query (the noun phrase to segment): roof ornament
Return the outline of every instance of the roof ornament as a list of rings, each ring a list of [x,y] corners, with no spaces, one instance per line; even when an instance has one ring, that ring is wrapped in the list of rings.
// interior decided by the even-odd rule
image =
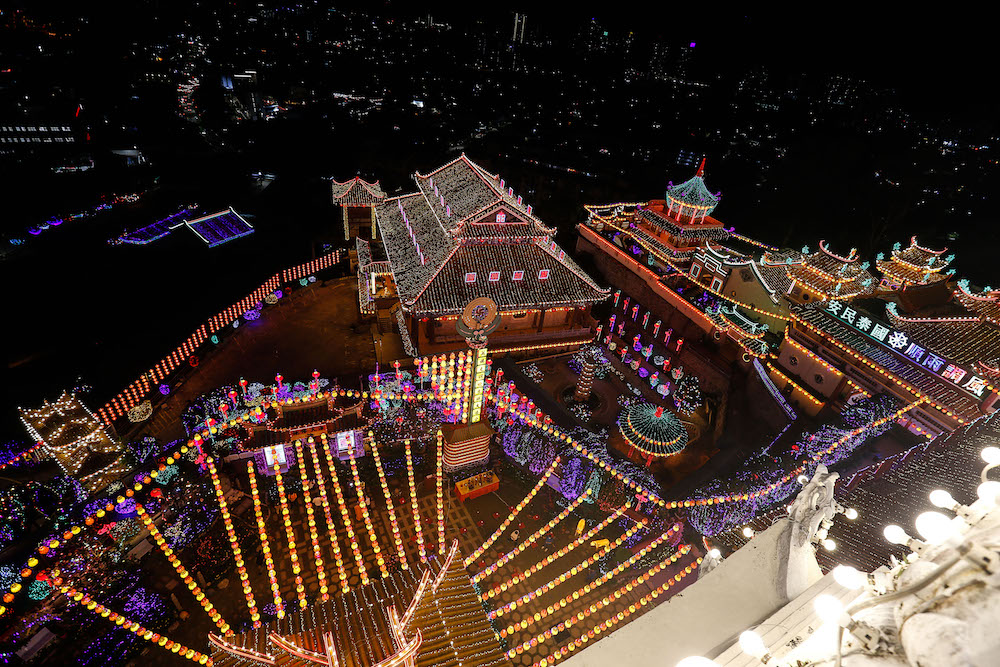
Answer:
[[[804,254],[808,254],[810,253],[810,249],[808,245],[804,245],[801,250],[802,253]]]
[[[885,260],[885,256],[883,252],[879,252],[876,256],[876,260],[881,261]]]
[[[958,283],[959,288],[966,292],[969,292],[970,281],[966,278],[958,279]]]
[[[695,176],[703,178],[705,173],[705,169],[706,159],[704,156],[701,161]]]
[[[894,252],[899,252],[901,249],[901,243],[897,241],[893,246],[892,248]]]
[[[949,254],[949,255],[945,257],[944,261],[946,264],[950,263],[955,260],[955,255],[953,254]]]
[[[862,271],[866,270],[870,267],[870,263],[868,261],[864,261],[860,266],[860,268]]]

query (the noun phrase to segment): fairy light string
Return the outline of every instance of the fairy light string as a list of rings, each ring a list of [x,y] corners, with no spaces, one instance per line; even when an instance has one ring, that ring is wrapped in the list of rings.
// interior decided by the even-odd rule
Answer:
[[[403,547],[403,543],[397,520],[391,493],[387,481],[382,464],[377,444],[375,440],[373,432],[369,431],[369,437],[371,441],[371,449],[381,487],[386,504],[388,514],[392,533],[392,538],[395,545],[397,555],[397,559],[402,569],[408,569],[408,565]]]
[[[332,515],[323,474],[321,462],[316,450],[316,444],[311,437],[307,442],[312,460],[328,532],[339,579],[341,584],[342,594],[349,592],[348,578],[344,567],[344,563],[337,536],[336,524]],[[326,433],[321,435],[321,446],[327,449]]]
[[[416,490],[413,471],[412,453],[409,439],[404,440],[405,457],[413,518],[415,535],[420,560],[423,564],[427,562],[426,554],[421,526],[419,506]]]
[[[311,483],[308,477],[303,446],[301,439],[297,439],[294,443],[302,488],[303,500],[307,515],[307,524],[317,575],[321,600],[329,601],[329,589],[327,583],[327,577],[318,534],[310,489]]]
[[[297,596],[300,608],[305,608],[307,604],[304,585],[301,575],[301,568],[299,564],[294,531],[288,507],[288,503],[279,464],[275,462],[274,467],[276,485],[278,490],[280,510],[286,536],[292,572],[295,578]]]
[[[256,479],[254,462],[252,460],[247,462],[248,475],[250,484],[253,507],[266,568],[276,614],[279,619],[284,618],[285,614],[284,604],[281,595],[267,533],[267,529],[262,512],[259,492]]]

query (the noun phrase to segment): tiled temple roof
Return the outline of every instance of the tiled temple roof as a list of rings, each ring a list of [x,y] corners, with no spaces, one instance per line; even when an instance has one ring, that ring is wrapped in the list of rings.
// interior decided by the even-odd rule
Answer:
[[[335,204],[371,206],[381,203],[385,198],[385,194],[377,181],[370,183],[357,176],[352,179],[342,183],[331,179],[331,188],[333,200]]]
[[[820,241],[818,251],[804,256],[802,263],[786,267],[788,277],[829,299],[841,299],[873,293],[877,284],[867,269],[866,263],[859,263],[855,249],[846,258],[835,254],[828,249],[825,241]]]
[[[899,283],[920,284],[928,284],[945,279],[946,275],[942,271],[950,264],[951,256],[941,257],[947,249],[934,250],[920,246],[915,236],[911,238],[909,247],[898,249],[894,246],[890,259],[876,259],[876,265],[878,270],[891,280]]]
[[[500,180],[463,156],[425,176],[416,175],[419,192],[387,200],[375,210],[399,296],[405,309],[419,315],[457,314],[473,297],[488,296],[503,310],[578,305],[604,300],[611,292],[600,287],[551,239],[552,230],[530,215],[530,207],[517,203],[517,198],[500,188]],[[489,281],[491,271],[500,273],[498,280]],[[520,280],[513,280],[514,271],[524,272]],[[547,278],[539,279],[539,271],[548,270]],[[476,277],[467,281],[467,273]]]

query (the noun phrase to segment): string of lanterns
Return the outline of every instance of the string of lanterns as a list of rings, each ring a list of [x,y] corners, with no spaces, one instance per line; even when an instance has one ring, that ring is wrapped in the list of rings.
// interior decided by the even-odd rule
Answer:
[[[588,488],[585,491],[555,517],[540,528],[513,549],[502,556],[494,563],[472,577],[472,583],[476,584],[482,579],[491,575],[523,551],[528,548],[571,514],[578,506],[592,495],[592,489]]]
[[[354,448],[349,449],[349,464],[351,471],[359,506],[361,510],[363,522],[366,528],[369,540],[376,558],[377,565],[383,579],[389,576],[385,561],[372,523],[365,498],[365,492],[359,474],[354,453]]]
[[[370,581],[347,508],[336,471],[333,457],[324,439],[322,450],[323,449],[327,463],[327,467],[334,489],[342,519],[347,530],[347,534],[359,573],[361,580],[362,586],[366,586]]]
[[[607,517],[600,523],[584,534],[578,537],[570,544],[554,553],[549,554],[528,568],[523,572],[517,573],[507,580],[487,591],[482,597],[491,599],[501,592],[528,579],[540,570],[573,551],[580,546],[588,542],[624,513],[629,507],[628,503]]]
[[[508,651],[508,657],[512,659],[527,650],[554,638],[559,634],[568,630],[577,623],[582,621],[600,610],[616,601],[651,578],[689,552],[691,547],[684,544],[679,551],[663,559],[613,592],[596,601],[581,611],[569,616],[563,621],[530,639],[525,641]],[[588,593],[594,590],[599,585],[591,584],[581,589]],[[539,620],[549,615],[545,614],[536,614]],[[629,607],[634,611],[634,604]]]
[[[299,565],[294,531],[288,508],[288,503],[282,477],[280,464],[275,463],[273,469],[279,497],[280,510],[285,531],[292,571],[295,577],[296,591],[300,608],[305,608],[307,604],[304,585],[301,575],[301,569]]]
[[[417,543],[420,561],[423,563],[427,562],[421,526],[419,507],[415,485],[413,471],[413,466],[411,449],[409,438],[404,441],[405,456],[409,486],[412,512],[413,516],[415,535]]]
[[[70,599],[98,615],[109,620],[139,637],[182,657],[207,667],[211,667],[212,663],[211,657],[196,651],[169,639],[165,636],[147,629],[138,623],[112,611],[105,606],[95,601],[88,595],[70,586],[60,586],[60,591]]]
[[[317,530],[311,494],[309,489],[310,485],[305,464],[304,448],[300,439],[296,439],[294,443],[302,487],[303,500],[307,515],[307,525],[312,548],[321,598],[324,602],[329,600],[327,577]]]
[[[276,613],[279,619],[284,618],[285,614],[284,606],[280,591],[268,538],[266,526],[261,509],[261,504],[256,479],[254,462],[250,460],[247,464],[253,507],[266,567]]]
[[[248,609],[250,613],[253,627],[260,627],[260,617],[239,544],[236,536],[236,532],[229,512],[228,506],[214,462],[213,457],[207,457],[206,460],[218,503],[221,511],[228,538],[237,568]]]
[[[444,517],[443,494],[443,435],[441,430],[438,430],[436,441],[436,497],[437,519],[438,536],[439,544],[438,551],[439,555],[445,554],[445,526]]]
[[[703,558],[698,557],[677,574],[640,599],[637,604],[631,604],[624,610],[605,621],[596,625],[581,636],[561,647],[547,657],[533,663],[532,667],[550,667],[600,634],[609,630],[664,593],[671,587],[677,584],[686,576],[697,569]],[[584,617],[588,616],[585,609]]]
[[[408,569],[408,564],[405,555],[402,538],[400,533],[392,499],[392,495],[389,489],[377,445],[375,441],[373,432],[369,431],[369,437],[371,440],[371,448],[383,495],[385,499],[391,527],[392,535],[396,550],[398,562],[403,570]]]
[[[183,564],[170,547],[141,504],[135,504],[137,514],[155,542],[192,594],[219,629],[227,635],[232,634],[231,628],[201,589]]]
[[[557,456],[545,471],[535,486],[514,508],[490,537],[468,557],[464,561],[464,566],[467,568],[501,536],[520,512],[534,497],[545,484],[560,462],[561,458]]]
[[[313,464],[320,495],[321,502],[333,551],[338,574],[341,584],[342,593],[346,594],[350,590],[337,535],[336,525],[333,518],[328,498],[320,460],[316,450],[316,444],[311,436],[307,441]],[[324,432],[321,436],[323,448],[327,448],[326,435]]]
[[[491,620],[515,610],[529,600],[533,600],[539,596],[555,588],[574,576],[588,569],[628,540],[637,531],[645,526],[645,522],[631,526],[626,532],[592,555],[529,593],[488,613]],[[646,553],[660,544],[680,528],[676,523],[671,529],[661,535],[650,543],[641,554]],[[577,599],[579,595],[575,597],[571,594],[572,599]]]

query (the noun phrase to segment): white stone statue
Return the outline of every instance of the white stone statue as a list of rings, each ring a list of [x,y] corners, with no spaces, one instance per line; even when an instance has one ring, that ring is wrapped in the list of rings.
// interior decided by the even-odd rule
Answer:
[[[818,537],[825,537],[825,532],[820,536],[821,529],[828,528],[837,512],[843,510],[834,498],[835,483],[839,478],[839,473],[829,473],[825,465],[820,464],[812,478],[802,488],[789,508],[789,517],[794,525],[794,541],[796,546],[802,546]]]

